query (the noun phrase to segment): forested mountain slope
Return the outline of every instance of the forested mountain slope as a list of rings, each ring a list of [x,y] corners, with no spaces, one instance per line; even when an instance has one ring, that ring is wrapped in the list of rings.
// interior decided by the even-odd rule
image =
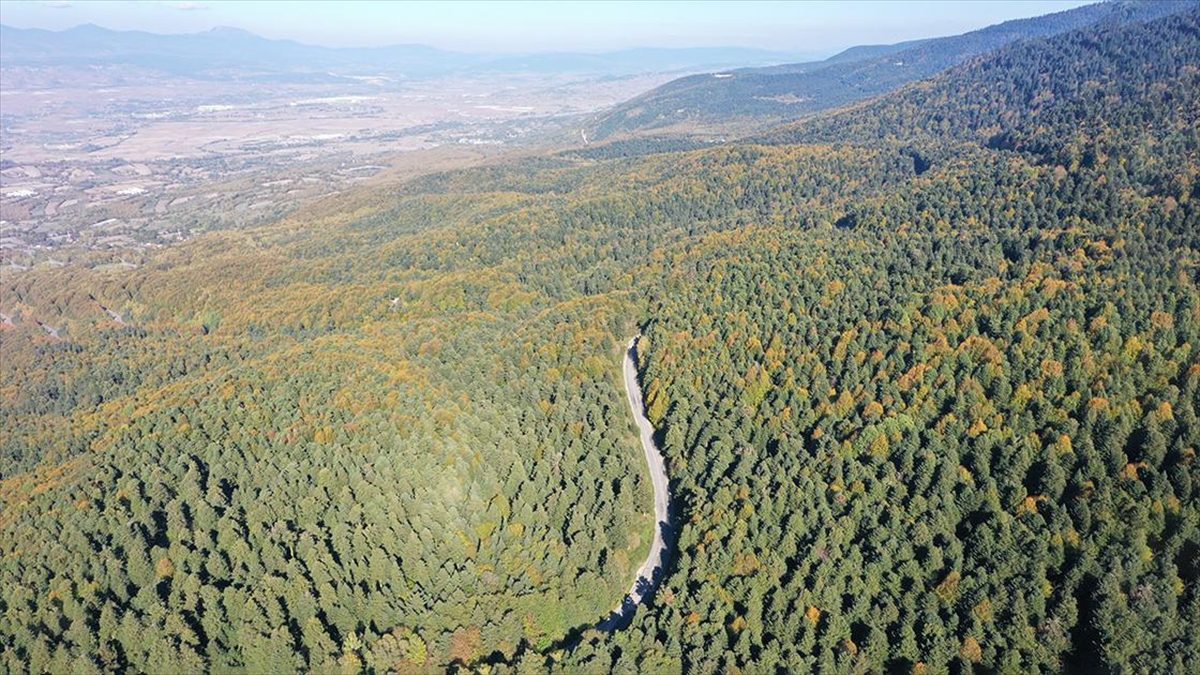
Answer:
[[[577,666],[806,672],[947,671],[1188,672],[1200,658],[1200,504],[1197,498],[1200,392],[1200,221],[1197,210],[1200,15],[1194,13],[1116,31],[1094,30],[1021,46],[862,108],[797,126],[777,139],[846,142],[847,147],[931,156],[914,161],[912,182],[853,204],[832,228],[805,231],[771,225],[703,237],[670,250],[655,269],[666,281],[650,295],[644,373],[651,418],[663,431],[664,449],[686,509],[676,567],[658,595],[658,607],[612,642],[590,643],[570,656]]]
[[[674,80],[601,114],[591,127],[590,137],[601,140],[614,135],[674,128],[699,133],[728,132],[748,127],[757,128],[837,108],[892,91],[903,85],[929,77],[979,55],[1018,41],[1056,35],[1098,23],[1116,24],[1149,20],[1190,8],[1191,2],[1113,2],[1103,2],[1040,17],[1010,21],[964,34],[889,45],[853,48],[820,62],[740,69],[724,73],[695,75]]]
[[[44,268],[3,277],[0,310],[16,318],[0,335],[0,587],[0,661],[10,670],[426,671],[459,665],[523,671],[869,672],[1183,670],[1200,660],[1200,463],[1200,327],[1197,96],[1200,14],[1195,13],[1016,46],[871,104],[784,130],[765,143],[596,161],[561,156],[432,176],[328,205],[324,211],[267,227],[204,237],[162,252],[133,272]],[[620,384],[620,350],[637,330],[648,414],[659,429],[679,516],[679,545],[660,590],[623,633],[588,631],[623,595],[648,542],[650,497]]]
[[[364,666],[420,670],[547,649],[573,629],[594,626],[623,596],[650,543],[652,500],[620,382],[620,354],[640,312],[634,273],[661,246],[703,232],[758,221],[766,210],[816,223],[827,201],[860,198],[911,173],[903,157],[782,147],[770,152],[725,151],[581,168],[555,161],[445,175],[345,204],[333,215],[208,237],[166,251],[133,273],[50,267],[4,278],[0,309],[16,318],[3,334],[3,482],[0,486],[0,584],[16,590],[0,599],[0,636],[7,665],[56,672],[94,667],[281,671]],[[752,187],[782,176],[796,189],[773,207]],[[870,176],[859,190],[842,188],[844,175]],[[46,335],[37,322],[57,327],[61,341]],[[100,306],[124,315],[125,325],[111,321]]]

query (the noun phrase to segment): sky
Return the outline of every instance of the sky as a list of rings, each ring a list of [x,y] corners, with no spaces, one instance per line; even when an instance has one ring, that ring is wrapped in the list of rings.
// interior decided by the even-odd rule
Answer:
[[[876,0],[861,2],[712,1],[708,2],[658,1],[387,2],[382,0],[300,1],[143,0],[138,2],[107,0],[1,0],[0,24],[61,30],[89,22],[113,29],[173,33],[196,32],[223,25],[241,28],[269,38],[283,38],[327,46],[369,46],[417,42],[450,50],[478,52],[598,51],[635,47],[744,46],[796,53],[830,53],[849,46],[955,34],[1010,19],[1039,15],[1087,4],[1092,0],[1028,0],[916,1]]]

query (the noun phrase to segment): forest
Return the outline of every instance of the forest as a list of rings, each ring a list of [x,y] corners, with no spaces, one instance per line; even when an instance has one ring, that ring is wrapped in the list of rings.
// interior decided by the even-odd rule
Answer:
[[[157,252],[134,271],[73,264],[3,276],[0,309],[14,317],[0,341],[0,672],[900,672],[1189,672],[1200,660],[1200,182],[1200,9],[1143,23],[1112,21],[1048,39],[1018,42],[883,97],[727,144],[624,141],[607,151],[568,152],[434,175],[356,193],[268,226],[210,234]],[[649,482],[622,390],[620,361],[626,340],[637,333],[643,394],[667,461],[680,538],[660,589],[624,631],[593,629],[625,593],[653,528]]]

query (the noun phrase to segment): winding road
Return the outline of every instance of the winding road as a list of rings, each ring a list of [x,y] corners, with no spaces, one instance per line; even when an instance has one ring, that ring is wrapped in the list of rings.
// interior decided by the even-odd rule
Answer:
[[[636,367],[637,343],[640,336],[636,336],[629,341],[624,360],[624,382],[629,405],[638,429],[653,486],[655,522],[652,544],[647,558],[638,571],[630,591],[621,604],[597,627],[601,630],[612,631],[628,625],[637,607],[655,588],[661,580],[662,570],[668,555],[667,539],[671,536],[669,514],[669,499],[668,480],[662,455],[653,438],[654,429],[645,415],[645,409]]]

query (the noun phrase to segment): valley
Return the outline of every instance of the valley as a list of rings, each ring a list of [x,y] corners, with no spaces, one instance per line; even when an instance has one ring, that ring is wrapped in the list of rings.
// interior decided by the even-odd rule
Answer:
[[[36,265],[79,261],[88,265],[141,264],[147,251],[209,231],[262,224],[285,217],[307,204],[345,192],[378,177],[467,166],[530,145],[545,144],[574,133],[572,119],[670,78],[669,74],[639,74],[608,79],[589,74],[538,76],[507,74],[411,81],[364,75],[331,83],[177,81],[153,74],[114,74],[100,86],[61,75],[52,87],[38,86],[23,68],[9,68],[0,97],[2,107],[0,217],[0,264],[15,272]]]

